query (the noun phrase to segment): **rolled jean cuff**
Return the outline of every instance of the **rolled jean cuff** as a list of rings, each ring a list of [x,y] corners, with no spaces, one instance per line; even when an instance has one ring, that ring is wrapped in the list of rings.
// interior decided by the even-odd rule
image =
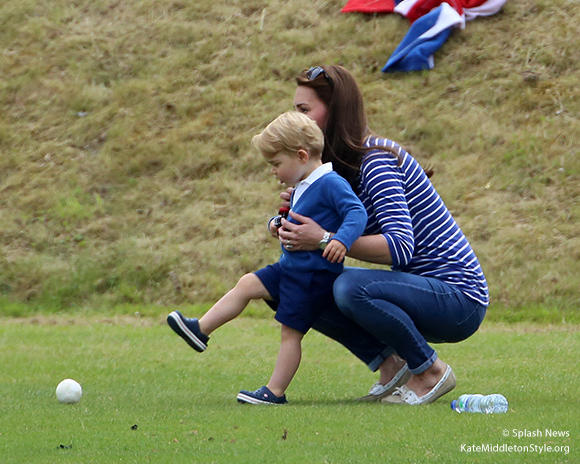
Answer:
[[[368,364],[369,369],[373,372],[376,372],[380,366],[384,361],[386,359],[393,354],[394,354],[394,350],[391,348],[385,348],[381,354],[379,355]]]
[[[418,367],[414,368],[409,368],[410,372],[414,375],[417,375],[422,373],[426,371],[428,368],[432,366],[435,361],[438,357],[436,352],[434,351],[432,355],[423,363]]]

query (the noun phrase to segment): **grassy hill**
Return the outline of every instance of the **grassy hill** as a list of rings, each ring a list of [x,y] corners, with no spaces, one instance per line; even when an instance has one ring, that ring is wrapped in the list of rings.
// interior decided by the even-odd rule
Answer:
[[[314,64],[342,64],[354,73],[363,91],[373,131],[402,143],[422,164],[435,167],[434,183],[476,250],[490,283],[493,313],[512,318],[574,317],[580,306],[580,230],[579,80],[580,12],[572,0],[510,0],[499,14],[469,22],[464,30],[456,30],[435,57],[435,69],[421,73],[381,74],[380,69],[407,32],[409,21],[397,15],[369,16],[339,13],[345,1],[255,0],[54,0],[50,2],[3,0],[0,6],[0,304],[6,314],[23,307],[45,310],[108,307],[121,304],[174,305],[211,302],[233,285],[241,274],[276,260],[280,250],[265,232],[265,222],[277,209],[279,187],[250,145],[250,138],[279,113],[291,108],[297,72]]]

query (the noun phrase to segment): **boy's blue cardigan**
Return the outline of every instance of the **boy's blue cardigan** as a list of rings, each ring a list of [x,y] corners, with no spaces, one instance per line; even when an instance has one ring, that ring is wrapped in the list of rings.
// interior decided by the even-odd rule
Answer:
[[[317,179],[300,197],[296,204],[292,204],[292,211],[312,219],[327,231],[335,233],[331,240],[339,240],[349,249],[364,231],[367,221],[367,213],[360,200],[354,192],[348,182],[335,172],[332,171]],[[282,255],[279,261],[281,266],[289,270],[305,271],[320,270],[328,270],[338,273],[342,272],[343,263],[332,263],[322,256],[322,250],[308,251],[296,251],[286,250],[282,245]],[[297,223],[289,215],[288,220]]]

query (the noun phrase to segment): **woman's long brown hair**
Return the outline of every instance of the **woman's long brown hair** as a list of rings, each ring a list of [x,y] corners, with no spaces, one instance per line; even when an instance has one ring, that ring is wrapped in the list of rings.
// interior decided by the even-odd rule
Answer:
[[[364,147],[364,142],[371,133],[368,124],[362,94],[353,76],[344,67],[331,65],[322,67],[333,82],[332,86],[322,73],[312,81],[308,79],[306,70],[301,73],[297,80],[298,86],[306,86],[314,90],[319,98],[326,106],[328,110],[328,117],[325,131],[325,146],[322,158],[324,162],[333,162],[334,170],[349,182],[355,190],[362,160],[366,152],[376,147]],[[385,147],[380,147],[382,151],[387,151],[399,158],[397,153]]]

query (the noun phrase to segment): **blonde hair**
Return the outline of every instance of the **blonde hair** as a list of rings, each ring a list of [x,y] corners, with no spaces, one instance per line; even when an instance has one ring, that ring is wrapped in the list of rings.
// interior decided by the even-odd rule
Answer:
[[[271,159],[279,153],[285,151],[296,153],[301,149],[306,150],[311,157],[320,157],[324,148],[324,137],[323,133],[316,123],[304,114],[294,111],[289,111],[279,116],[266,127],[260,134],[256,135],[252,138],[252,145],[267,159]]]

